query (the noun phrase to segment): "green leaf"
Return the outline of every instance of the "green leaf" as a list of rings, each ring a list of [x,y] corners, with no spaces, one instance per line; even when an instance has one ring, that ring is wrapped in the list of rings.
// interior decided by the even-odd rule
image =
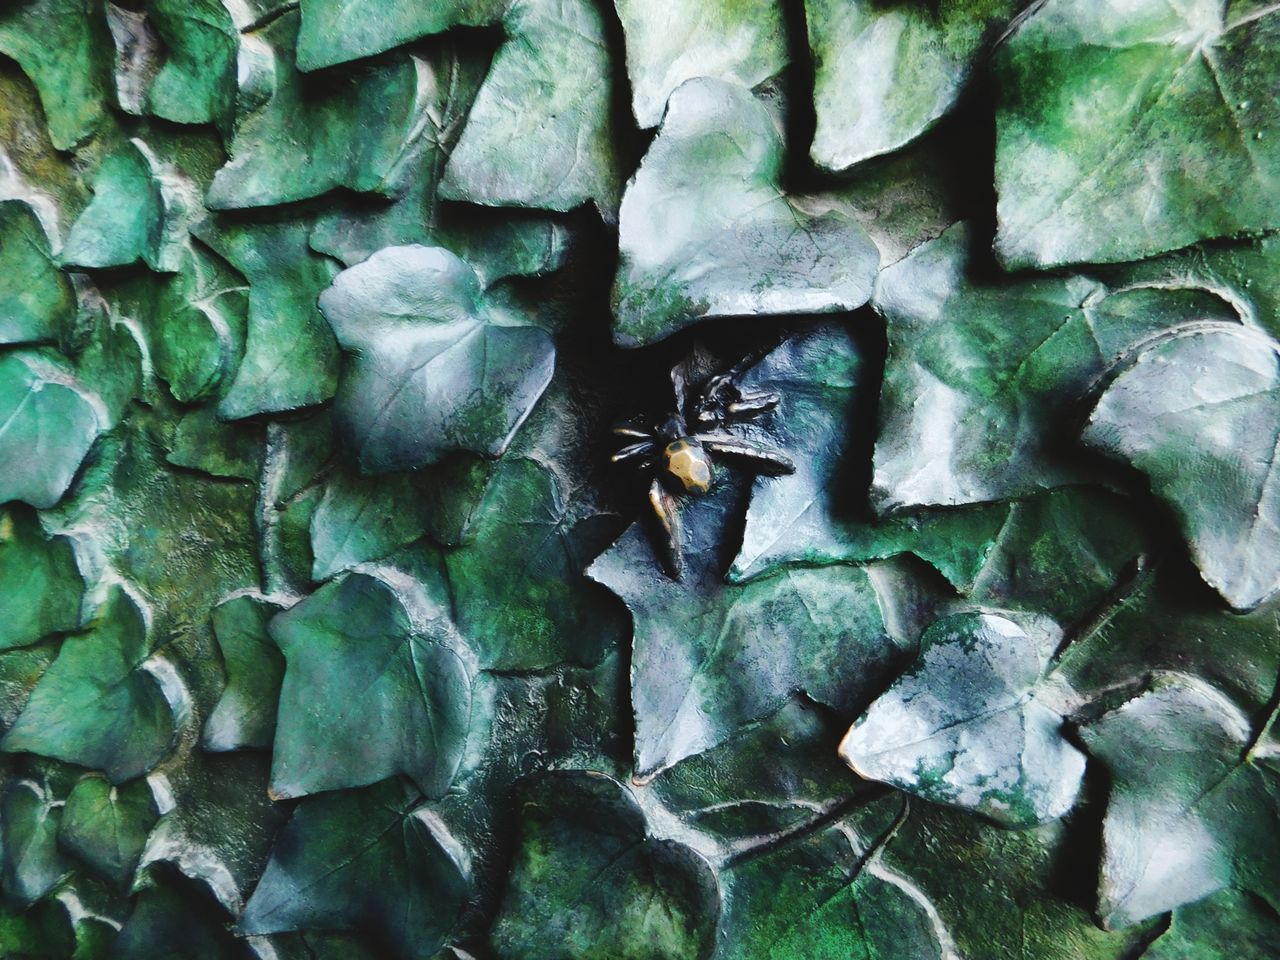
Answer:
[[[636,719],[636,766],[639,777],[650,777],[684,759],[722,743],[743,725],[758,721],[777,710],[797,689],[836,709],[845,709],[884,676],[901,651],[886,633],[878,597],[864,569],[853,567],[789,570],[741,585],[726,585],[722,580],[724,517],[729,498],[722,494],[684,502],[682,508],[689,568],[680,582],[668,579],[654,555],[655,546],[642,524],[636,523],[586,571],[618,595],[630,608],[635,624],[632,659],[632,704]]]
[[[432,75],[426,64],[415,57],[400,55],[351,71],[331,85],[311,84],[294,69],[293,47],[298,28],[298,13],[288,10],[261,29],[247,34],[245,42],[255,42],[271,59],[269,99],[238,115],[230,148],[231,160],[215,174],[207,195],[208,207],[221,210],[274,205],[314,197],[339,187],[394,196],[405,188],[409,164],[426,129],[425,109],[432,95]]]
[[[1097,488],[1073,487],[1053,491],[1010,504],[1006,519],[965,593],[972,599],[983,603],[1048,615],[1063,624],[1075,624],[1095,609],[1131,570],[1150,547],[1150,538],[1139,521],[1139,507],[1133,500]]]
[[[1086,444],[1137,467],[1151,479],[1152,491],[1172,507],[1195,561],[1206,581],[1236,610],[1251,610],[1280,589],[1280,482],[1273,478],[1280,438],[1280,345],[1260,332],[1237,325],[1205,325],[1186,328],[1142,349],[1103,392],[1081,436]]]
[[[448,789],[462,759],[471,713],[471,655],[449,617],[448,595],[442,578],[423,584],[390,570],[352,573],[330,583],[271,622],[270,632],[287,659],[272,757],[271,793],[276,799],[369,784],[400,773],[410,776],[428,796],[438,797]]]
[[[60,254],[61,263],[74,267],[99,268],[127,266],[140,261],[158,272],[175,272],[181,267],[186,241],[186,218],[189,189],[174,171],[168,170],[145,142],[135,137],[104,158],[93,181],[93,199],[72,226]]]
[[[874,457],[873,500],[881,510],[927,505],[955,505],[1005,499],[1091,478],[1093,471],[1063,449],[1058,437],[1075,431],[1076,405],[1103,372],[1134,345],[1187,319],[1206,317],[1236,318],[1224,301],[1203,291],[1141,287],[1113,292],[1086,277],[1045,277],[996,283],[971,277],[969,228],[958,225],[880,273],[874,303],[888,323],[889,350],[880,408],[880,428]]]
[[[478,280],[470,267],[444,249],[410,246],[383,249],[362,264],[342,272],[321,296],[320,306],[344,349],[351,353],[336,405],[338,427],[366,473],[386,472],[437,463],[452,451],[467,450],[491,457],[500,456],[551,380],[555,350],[547,333],[534,327],[497,325],[481,302]]]
[[[106,428],[109,416],[100,399],[88,391],[75,377],[69,365],[51,353],[31,351],[13,351],[0,356],[0,461],[8,465],[0,479],[0,502],[19,499],[38,508],[52,507],[61,499],[100,432]]]
[[[1250,957],[1264,957],[1280,939],[1280,916],[1262,899],[1242,891],[1226,890],[1198,903],[1184,906],[1174,911],[1168,928],[1141,956],[1143,960],[1233,960]]]
[[[523,802],[518,852],[489,939],[497,958],[539,957],[548,960],[702,960],[711,954],[719,905],[716,879],[705,859],[684,845],[650,836],[641,809],[625,787],[603,774],[576,771],[547,775],[527,791]]]
[[[70,150],[86,140],[102,123],[112,88],[110,68],[111,41],[101,4],[95,0],[29,0],[7,5],[0,17],[0,52],[16,61],[37,89],[53,144],[58,150]]]
[[[1051,0],[1037,8],[1005,45],[996,61],[1001,95],[998,111],[995,180],[999,196],[996,253],[1010,267],[1135,260],[1204,239],[1280,227],[1280,197],[1273,188],[1280,166],[1273,139],[1280,134],[1280,111],[1270,83],[1280,68],[1280,19],[1274,8],[1196,0],[1172,4],[1157,0],[1140,0],[1120,8]]]
[[[169,752],[188,710],[187,693],[173,666],[163,659],[150,658],[150,610],[123,585],[113,585],[90,633],[66,637],[58,657],[36,686],[24,710],[0,742],[0,750],[7,752],[27,751],[102,771],[116,785],[148,772]]]
[[[615,145],[620,140],[620,126],[613,121],[613,72],[604,17],[591,0],[512,0],[504,21],[508,41],[500,48],[470,112],[461,138],[449,161],[440,190],[442,197],[493,206],[514,206],[566,211],[592,200],[606,219],[614,219],[624,179]]]
[[[750,393],[776,393],[782,398],[776,409],[759,420],[761,442],[785,450],[797,466],[794,473],[781,477],[756,477],[740,548],[728,575],[732,582],[743,582],[784,564],[809,563],[866,562],[910,551],[934,566],[958,589],[970,588],[1008,514],[1008,506],[983,507],[975,510],[923,513],[877,521],[868,518],[853,467],[859,452],[860,405],[872,402],[861,348],[841,324],[824,324],[777,347],[739,380],[741,389]]]
[[[62,340],[70,334],[75,320],[77,306],[73,287],[68,277],[57,267],[50,250],[51,238],[35,207],[22,200],[6,200],[0,203],[0,301],[5,305],[0,317],[0,344],[33,343]]]
[[[186,124],[216,123],[221,130],[229,126],[236,99],[237,62],[240,44],[239,32],[223,0],[147,0],[147,21],[164,44],[164,56],[146,91],[145,106],[148,112],[169,121]]]
[[[163,811],[164,802],[149,779],[138,779],[122,786],[115,786],[102,777],[92,776],[80,780],[67,797],[57,835],[59,845],[90,865],[99,873],[124,890],[129,885],[151,829]]]
[[[788,62],[786,31],[781,7],[777,0],[692,0],[664,8],[639,0],[616,0],[616,9],[625,34],[627,67],[631,83],[633,113],[640,127],[653,128],[660,122],[670,96],[684,81],[698,77],[711,77],[751,88],[779,74]]]
[[[308,928],[370,930],[388,943],[397,957],[429,960],[446,941],[471,890],[470,867],[467,854],[442,822],[409,786],[397,778],[366,789],[327,795],[302,802],[280,835],[266,869],[241,918],[239,932],[252,936]]]
[[[111,946],[109,955],[120,960],[153,960],[160,957],[180,957],[184,960],[257,960],[258,954],[227,930],[228,914],[211,896],[204,885],[169,872],[150,882],[135,898],[132,909]]]
[[[284,670],[283,658],[268,632],[267,622],[284,607],[268,597],[246,594],[224,600],[212,611],[212,625],[227,675],[226,687],[203,727],[202,745],[206,750],[221,751],[249,748],[270,749],[276,728],[276,713]]]
[[[198,224],[192,231],[243,274],[249,284],[248,329],[245,352],[230,388],[218,403],[218,415],[225,419],[238,419],[265,413],[289,411],[320,403],[332,397],[337,385],[339,354],[333,335],[316,305],[316,299],[338,271],[328,259],[317,255],[307,246],[308,223],[291,216],[259,219],[252,223],[221,217]]]
[[[255,480],[260,476],[264,442],[260,424],[220,421],[212,407],[199,407],[186,414],[178,423],[166,459],[171,464],[206,473],[213,477],[249,480]]]
[[[878,250],[860,225],[844,212],[809,213],[800,198],[782,194],[783,140],[768,108],[744,89],[717,79],[688,80],[672,95],[661,129],[627,190],[620,213],[620,260],[612,294],[615,343],[635,347],[658,341],[704,317],[849,311],[867,302],[879,262]]]
[[[920,135],[953,107],[969,85],[976,67],[997,35],[1026,2],[1022,0],[983,0],[959,2],[883,4],[872,0],[804,0],[809,43],[814,61],[814,102],[817,124],[809,157],[824,170],[842,171],[861,161],[897,149]]]
[[[887,783],[927,800],[977,811],[1005,826],[1027,827],[1061,817],[1071,809],[1082,784],[1085,756],[1063,737],[1060,701],[1065,692],[1048,688],[1044,682],[1062,638],[1061,629],[1045,618],[1027,620],[1024,627],[1001,615],[965,612],[937,621],[922,635],[920,657],[852,726],[840,746],[841,757],[861,776]]]
[[[1104,827],[1103,861],[1099,886],[1099,916],[1109,928],[1123,927],[1235,885],[1253,890],[1277,909],[1276,875],[1280,867],[1280,840],[1270,828],[1280,810],[1280,771],[1275,744],[1253,738],[1245,715],[1211,685],[1183,673],[1158,675],[1149,690],[1079,731],[1087,750],[1107,766],[1112,783]]]
[[[946,960],[954,956],[948,935],[934,907],[914,884],[883,865],[852,823],[845,822],[800,839],[765,855],[748,859],[721,874],[727,890],[725,915],[720,930],[722,948],[716,955],[727,960],[876,960],[881,957],[917,960]]]
[[[80,607],[84,584],[70,539],[62,536],[50,537],[45,535],[34,512],[16,505],[0,513],[0,625],[0,651],[31,644],[50,634],[73,630],[80,624]]]
[[[573,481],[547,462],[532,456],[509,457],[501,462],[469,529],[472,541],[460,549],[444,553],[458,625],[473,644],[485,669],[512,670],[541,669],[565,660],[590,666],[626,636],[625,624],[615,603],[594,584],[585,582],[582,573],[591,558],[606,546],[618,526],[592,513]]]
[[[451,488],[441,483],[431,483],[432,476],[411,472],[365,477],[356,473],[338,470],[331,474],[325,485],[323,496],[312,515],[310,527],[313,556],[312,579],[322,581],[365,562],[380,559],[423,536],[430,526],[431,506],[430,490],[448,492]]]
[[[302,71],[311,71],[377,54],[425,36],[442,32],[456,26],[481,26],[501,19],[506,6],[505,0],[438,0],[426,5],[410,0],[301,0],[301,23],[297,44],[297,65]]]
[[[0,853],[2,857],[0,881],[8,902],[20,909],[26,909],[48,893],[71,872],[72,865],[57,847],[57,833],[63,810],[62,804],[49,795],[47,788],[28,780],[13,780],[8,783],[0,797]]]

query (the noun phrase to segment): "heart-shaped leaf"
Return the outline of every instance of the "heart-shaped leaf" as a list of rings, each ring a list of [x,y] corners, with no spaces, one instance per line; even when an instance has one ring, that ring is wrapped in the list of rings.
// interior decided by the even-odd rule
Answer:
[[[72,225],[59,257],[65,265],[92,268],[127,266],[139,261],[159,272],[175,272],[182,266],[187,238],[185,218],[191,198],[187,196],[189,189],[175,172],[165,169],[153,151],[141,139],[131,139],[104,159],[93,180],[93,199]]]
[[[91,632],[67,637],[56,661],[45,672],[19,717],[0,742],[0,750],[10,752],[26,751],[103,771],[112,783],[119,784],[148,772],[168,753],[189,707],[186,691],[173,666],[161,658],[150,659],[150,609],[124,585],[113,585]]]
[[[35,208],[23,200],[6,200],[0,203],[0,302],[5,306],[0,313],[0,344],[57,341],[70,334],[77,307],[73,286],[67,275],[57,268],[50,250],[50,238]]]
[[[1274,878],[1280,874],[1280,839],[1272,828],[1280,811],[1280,750],[1274,742],[1251,736],[1249,721],[1239,709],[1211,685],[1185,674],[1162,674],[1145,693],[1081,729],[1080,734],[1089,752],[1108,766],[1112,784],[1104,826],[1104,848],[1099,890],[1099,915],[1109,927],[1122,927],[1205,897],[1234,884],[1248,888],[1268,900],[1273,910],[1280,909]]]
[[[1280,345],[1260,332],[1236,325],[1193,326],[1147,347],[1106,387],[1082,435],[1085,443],[1133,465],[1151,478],[1152,490],[1173,508],[1195,561],[1206,581],[1236,610],[1252,609],[1280,589],[1280,478],[1274,474],[1280,449]]]
[[[46,787],[27,780],[10,780],[0,795],[0,877],[7,900],[19,910],[25,909],[44,896],[70,873],[73,865],[57,845],[58,828],[63,812],[63,805],[55,800]]]
[[[461,761],[471,717],[471,656],[453,624],[444,580],[422,585],[396,571],[354,572],[330,583],[271,622],[270,632],[286,659],[272,758],[271,792],[278,799],[373,783],[402,772],[412,778],[427,795],[439,796],[448,788]]]
[[[35,512],[16,506],[0,513],[0,651],[32,644],[49,634],[76,629],[80,622],[80,606],[84,585],[69,537],[45,537]]]
[[[344,349],[352,354],[343,376],[336,407],[338,425],[365,472],[376,473],[434,464],[453,451],[468,450],[493,458],[501,454],[548,384],[554,368],[554,348],[546,332],[533,327],[501,326],[493,322],[481,301],[479,283],[472,268],[442,248],[410,246],[383,249],[366,261],[341,273],[322,295],[319,304]]]
[[[644,0],[614,0],[625,37],[627,66],[631,84],[633,114],[641,128],[652,128],[660,123],[670,95],[685,81],[698,77],[713,77],[751,88],[779,74],[788,62],[787,38],[781,4],[776,0],[688,0],[672,6],[657,6]]]
[[[274,737],[277,708],[285,664],[279,650],[268,634],[267,622],[283,608],[270,598],[246,594],[224,600],[212,612],[212,628],[222,656],[227,678],[226,687],[205,724],[202,739],[204,749],[214,751],[254,748],[270,749]]]
[[[783,142],[777,123],[766,106],[745,89],[720,80],[696,79],[686,82],[672,94],[659,132],[627,190],[620,214],[620,260],[612,295],[615,317],[614,340],[622,346],[638,346],[658,341],[704,317],[849,311],[867,302],[879,263],[879,251],[859,224],[843,212],[809,213],[798,198],[788,198],[781,189]]]
[[[1140,341],[1189,319],[1236,317],[1224,300],[1203,291],[1161,285],[1109,292],[1102,284],[1083,277],[1039,277],[995,283],[978,278],[970,261],[971,231],[959,224],[879,274],[874,304],[888,322],[889,350],[880,407],[880,425],[874,458],[873,501],[882,510],[921,505],[955,505],[1004,499],[1091,478],[1081,458],[1064,453],[1060,438],[1077,427],[1075,406],[1106,368]]]
[[[443,946],[472,890],[468,855],[441,820],[406,783],[396,778],[359,791],[346,791],[303,801],[279,836],[267,867],[240,919],[239,932],[253,936],[302,929],[368,929],[389,941],[397,956],[412,960],[428,960]]]
[[[805,0],[805,18],[814,64],[814,102],[817,124],[809,156],[824,169],[842,171],[861,161],[896,149],[918,136],[954,106],[967,87],[979,60],[1001,29],[1026,4],[1024,0],[975,0],[962,2],[884,4],[873,0]]]
[[[1006,826],[1030,826],[1058,818],[1071,808],[1079,791],[1085,767],[1085,756],[1062,735],[1063,717],[1044,697],[1043,681],[1061,638],[1061,631],[1048,620],[1028,621],[1026,630],[1004,616],[968,612],[938,620],[923,634],[919,659],[851,727],[840,746],[840,754],[859,775],[887,783],[928,800],[979,812]]]
[[[449,161],[440,191],[443,197],[494,206],[518,206],[566,211],[592,200],[607,219],[614,220],[623,178],[615,146],[621,131],[613,121],[613,65],[609,56],[609,39],[601,10],[590,0],[512,0],[503,23],[508,39],[498,52],[468,116],[462,137]]]
[[[58,843],[63,848],[79,857],[120,888],[127,889],[143,851],[149,832],[165,808],[164,789],[152,783],[150,778],[138,779],[121,786],[115,786],[102,777],[90,776],[79,781],[68,795],[58,829]]]
[[[636,767],[638,775],[648,778],[684,759],[722,743],[739,728],[775,712],[797,690],[838,709],[882,678],[901,651],[886,632],[877,595],[864,569],[853,567],[787,570],[737,586],[723,583],[725,511],[734,498],[720,494],[684,502],[682,508],[689,568],[679,581],[669,579],[654,554],[655,546],[643,524],[635,524],[588,569],[588,575],[613,590],[629,606],[635,623],[632,659],[632,704],[636,719]]]
[[[525,792],[518,850],[489,940],[499,959],[537,957],[552,960],[705,960],[711,953],[719,907],[717,882],[707,862],[685,845],[650,837],[643,812],[627,789],[607,776],[577,770],[547,775]]]
[[[1199,0],[1135,0],[1120,6],[1048,0],[1021,24],[996,59],[1001,98],[998,111],[995,180],[999,196],[995,250],[1010,267],[1133,260],[1209,238],[1280,226],[1280,196],[1274,188],[1280,164],[1273,140],[1280,135],[1280,107],[1271,82],[1280,69],[1280,16],[1274,6]]]
[[[100,432],[107,428],[109,416],[100,399],[83,386],[66,363],[51,352],[17,351],[0,356],[0,459],[7,467],[0,475],[0,502],[19,499],[38,508],[52,507],[61,499]]]

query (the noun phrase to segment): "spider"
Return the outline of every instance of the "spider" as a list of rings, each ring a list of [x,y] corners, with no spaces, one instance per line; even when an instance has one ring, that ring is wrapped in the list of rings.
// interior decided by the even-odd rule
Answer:
[[[613,434],[629,442],[612,456],[613,463],[631,463],[654,474],[648,493],[649,505],[661,525],[668,573],[676,581],[684,575],[683,532],[679,511],[679,497],[706,495],[716,481],[715,455],[739,460],[756,472],[774,476],[794,473],[795,463],[779,449],[760,445],[730,432],[732,424],[747,422],[775,408],[782,398],[776,393],[743,393],[736,381],[763,353],[752,355],[729,370],[709,376],[710,357],[698,347],[693,356],[671,368],[676,411],[651,429],[630,421],[614,425]]]

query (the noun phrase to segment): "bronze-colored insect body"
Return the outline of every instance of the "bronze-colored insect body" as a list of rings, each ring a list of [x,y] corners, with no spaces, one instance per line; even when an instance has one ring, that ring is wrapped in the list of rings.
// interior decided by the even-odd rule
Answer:
[[[761,474],[782,475],[794,472],[794,462],[780,450],[756,443],[732,432],[732,427],[749,421],[775,408],[782,398],[776,393],[743,393],[736,381],[755,356],[728,371],[700,379],[693,373],[706,359],[697,353],[694,357],[675,366],[671,372],[675,401],[675,412],[653,427],[628,421],[614,426],[613,434],[629,442],[611,457],[614,463],[630,463],[654,475],[648,491],[649,506],[660,524],[668,573],[677,581],[684,574],[683,534],[679,510],[679,498],[709,493],[716,480],[716,457],[723,456]]]

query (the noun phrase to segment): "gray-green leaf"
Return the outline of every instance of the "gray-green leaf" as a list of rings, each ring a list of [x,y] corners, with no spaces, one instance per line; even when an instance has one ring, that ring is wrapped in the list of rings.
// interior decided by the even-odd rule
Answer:
[[[622,346],[639,346],[658,341],[704,317],[831,312],[855,309],[867,301],[879,263],[878,249],[860,225],[844,212],[806,209],[802,198],[790,198],[781,191],[783,141],[777,122],[765,105],[744,88],[719,80],[694,78],[673,93],[662,126],[625,195],[620,216],[620,261],[612,293],[615,315],[614,340]]]
[[[1039,696],[1062,632],[1047,619],[1029,620],[1025,629],[1002,615],[966,612],[936,622],[923,634],[919,659],[853,724],[840,746],[840,754],[859,775],[888,783],[928,800],[977,811],[1006,826],[1030,826],[1058,818],[1071,808],[1082,785],[1085,756],[1062,736],[1063,716]]]
[[[554,348],[546,332],[534,327],[500,326],[492,321],[482,303],[478,278],[469,266],[442,248],[410,246],[385,248],[365,262],[342,272],[322,295],[319,304],[344,349],[352,354],[343,377],[336,407],[338,425],[365,472],[377,473],[435,464],[453,451],[467,450],[491,457],[500,456],[550,381],[554,366]]]

